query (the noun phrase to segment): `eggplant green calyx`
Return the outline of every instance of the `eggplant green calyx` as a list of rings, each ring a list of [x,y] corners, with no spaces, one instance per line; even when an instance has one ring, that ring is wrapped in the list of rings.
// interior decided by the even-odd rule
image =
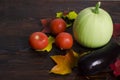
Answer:
[[[96,14],[100,13],[99,12],[99,8],[101,4],[101,2],[98,2],[95,7],[95,9],[93,9],[93,12]]]

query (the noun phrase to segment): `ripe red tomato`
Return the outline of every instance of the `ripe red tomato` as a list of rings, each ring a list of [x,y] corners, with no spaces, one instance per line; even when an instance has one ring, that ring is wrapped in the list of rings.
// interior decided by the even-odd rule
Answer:
[[[33,49],[40,50],[45,48],[48,44],[48,38],[46,34],[42,32],[35,32],[31,34],[29,40],[30,44]]]
[[[55,18],[57,19],[52,20],[50,24],[51,32],[56,35],[61,32],[65,31],[66,29],[66,25],[67,25],[65,21],[64,20],[60,18]]]
[[[61,50],[66,49],[70,49],[72,47],[73,43],[73,39],[71,34],[66,32],[62,32],[60,33],[56,36],[55,43],[60,49],[61,47]]]

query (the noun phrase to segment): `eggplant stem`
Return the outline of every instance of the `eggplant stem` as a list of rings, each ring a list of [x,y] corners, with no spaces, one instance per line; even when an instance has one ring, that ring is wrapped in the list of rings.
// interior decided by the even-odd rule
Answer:
[[[96,14],[100,13],[99,12],[99,8],[101,4],[101,2],[98,2],[95,7],[95,9],[93,9],[93,12]]]

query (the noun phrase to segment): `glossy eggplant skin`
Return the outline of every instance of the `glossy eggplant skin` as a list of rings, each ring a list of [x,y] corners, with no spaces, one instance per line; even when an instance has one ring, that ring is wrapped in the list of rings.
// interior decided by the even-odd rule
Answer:
[[[82,57],[78,60],[78,69],[80,74],[85,75],[92,75],[98,73],[103,70],[107,68],[108,66],[109,68],[109,66],[117,57],[120,53],[120,45],[118,43],[117,44],[115,40],[111,40],[107,45],[103,47],[96,50],[92,51],[86,55]]]

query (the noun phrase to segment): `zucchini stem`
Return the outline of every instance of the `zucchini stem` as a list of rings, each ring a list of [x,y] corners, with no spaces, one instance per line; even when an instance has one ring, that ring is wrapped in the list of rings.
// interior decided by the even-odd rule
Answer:
[[[101,4],[101,2],[98,2],[95,7],[95,9],[93,9],[93,12],[96,14],[100,13],[99,12],[99,8]]]

